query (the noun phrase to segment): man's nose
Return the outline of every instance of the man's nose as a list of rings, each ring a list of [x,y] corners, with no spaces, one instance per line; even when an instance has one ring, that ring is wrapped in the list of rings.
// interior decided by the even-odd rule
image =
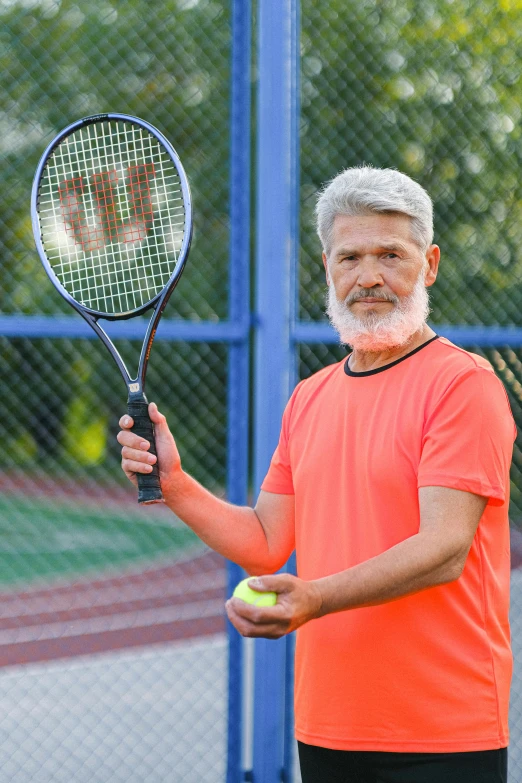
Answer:
[[[379,286],[383,284],[382,275],[377,260],[364,258],[361,261],[358,272],[358,276],[357,283],[363,288],[370,288],[377,285]]]

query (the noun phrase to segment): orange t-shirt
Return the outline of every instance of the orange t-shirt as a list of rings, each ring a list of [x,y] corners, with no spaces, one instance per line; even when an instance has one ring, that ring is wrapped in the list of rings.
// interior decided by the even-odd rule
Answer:
[[[508,745],[508,705],[512,666],[508,613],[510,569],[508,508],[510,466],[516,429],[505,390],[488,361],[437,336],[402,358],[374,371],[354,373],[345,360],[322,370],[297,386],[284,412],[280,441],[261,489],[269,492],[295,495],[297,572],[302,579],[312,580],[343,571],[381,553],[419,531],[419,487],[445,486],[489,497],[460,579],[381,605],[331,614],[305,624],[297,631],[295,669],[295,723],[297,740],[333,749],[405,752],[453,752],[495,749]]]

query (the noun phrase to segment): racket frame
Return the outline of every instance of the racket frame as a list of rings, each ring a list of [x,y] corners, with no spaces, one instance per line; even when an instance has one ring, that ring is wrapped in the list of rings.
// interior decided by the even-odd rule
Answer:
[[[178,155],[172,146],[159,130],[146,121],[129,115],[114,113],[108,113],[89,116],[72,123],[60,132],[47,147],[38,165],[34,178],[31,197],[31,217],[36,247],[45,270],[52,283],[62,296],[90,325],[113,356],[128,387],[130,392],[144,391],[146,369],[153,340],[159,320],[184,268],[190,247],[192,236],[192,204],[190,191],[186,175]],[[97,122],[106,120],[123,121],[138,125],[153,135],[165,149],[173,161],[179,175],[185,210],[185,230],[176,265],[171,276],[163,289],[150,300],[134,310],[116,314],[104,313],[82,305],[73,298],[61,283],[48,260],[43,243],[38,212],[39,187],[43,171],[54,150],[65,138],[81,128]],[[98,324],[98,320],[124,320],[141,315],[155,306],[155,310],[147,326],[136,377],[132,378],[118,351],[104,329]]]
[[[88,116],[70,124],[57,135],[44,151],[36,170],[33,182],[31,197],[31,219],[36,247],[41,261],[47,274],[54,286],[62,296],[91,327],[108,350],[118,367],[128,389],[128,404],[142,405],[147,402],[144,392],[146,372],[153,342],[159,321],[170,297],[183,271],[191,244],[193,227],[192,203],[189,185],[183,166],[174,148],[158,129],[149,123],[139,118],[119,113],[105,113]],[[134,310],[115,314],[100,312],[77,302],[65,288],[54,271],[47,257],[43,242],[38,210],[40,182],[47,163],[53,152],[65,138],[79,129],[98,122],[111,120],[125,122],[137,125],[152,134],[159,142],[172,160],[179,176],[185,211],[185,228],[182,243],[173,272],[164,287],[150,300]],[[136,376],[131,376],[119,352],[103,327],[98,323],[99,319],[110,321],[124,320],[144,314],[153,307],[154,310],[146,328]],[[162,502],[161,490],[160,497],[140,499],[140,503]]]

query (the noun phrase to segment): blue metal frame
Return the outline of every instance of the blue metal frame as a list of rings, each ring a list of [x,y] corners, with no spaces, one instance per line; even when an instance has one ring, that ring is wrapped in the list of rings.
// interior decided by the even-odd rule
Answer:
[[[290,96],[291,104],[290,153],[293,157],[291,167],[294,202],[291,212],[291,231],[292,241],[291,254],[294,260],[291,268],[290,289],[290,317],[291,331],[290,338],[292,342],[298,310],[298,292],[297,277],[299,246],[299,222],[300,162],[299,128],[300,106],[300,0],[292,0],[291,13],[291,87]],[[283,773],[281,777],[282,781],[292,781],[292,775],[294,748],[294,676],[295,632],[285,637],[285,679]],[[293,345],[293,361],[290,367],[290,375],[291,389],[298,383],[298,353]],[[287,563],[287,570],[293,574],[297,573],[295,552]]]
[[[222,322],[201,321],[195,322],[164,318],[160,321],[155,340],[175,341],[244,343],[248,338],[250,330],[250,315],[247,310],[238,320]],[[73,316],[14,315],[0,315],[0,337],[97,339],[95,334],[85,321]],[[450,325],[428,323],[438,334],[461,346],[479,345],[483,347],[522,346],[522,327]],[[328,323],[300,321],[291,324],[290,337],[293,344],[303,343],[312,344],[332,344],[339,343],[338,335]],[[122,339],[143,339],[146,324],[136,320],[119,323],[113,335],[110,323],[106,328],[109,336]],[[237,282],[238,287],[244,288],[249,279],[244,256],[245,269],[240,273],[247,278]],[[295,379],[295,361],[290,366],[290,376]],[[248,303],[248,293],[243,300]],[[231,287],[230,296],[234,295]]]
[[[291,338],[295,291],[293,284],[297,258],[298,151],[297,142],[297,0],[258,0],[258,80],[257,129],[256,310],[254,428],[254,488],[257,495],[278,441],[282,414],[295,380],[295,353]],[[255,706],[252,779],[257,783],[272,783],[290,778],[291,746],[285,739],[289,723],[286,690],[289,639],[274,641],[259,638],[255,643],[254,700]]]
[[[230,345],[228,364],[228,409],[227,492],[229,501],[241,505],[247,504],[248,470],[249,345],[250,309],[250,281],[249,277],[250,255],[250,134],[251,86],[250,74],[251,48],[251,13],[250,0],[232,0],[231,124],[230,157],[230,225],[229,321],[224,327],[237,327],[242,337]],[[242,762],[243,692],[243,640],[227,619],[228,647],[228,692],[227,783],[239,783],[243,778]],[[235,586],[244,576],[242,568],[229,561],[227,571],[227,596],[231,595]]]
[[[0,336],[11,337],[44,338],[97,339],[97,335],[86,322],[74,316],[20,315],[0,315]],[[242,318],[236,321],[216,322],[207,321],[195,322],[164,318],[160,320],[154,340],[205,342],[219,342],[240,343],[248,339],[250,326],[247,314],[247,319]],[[115,327],[111,322],[105,322],[105,328],[110,338],[119,339],[143,340],[147,324],[143,319],[119,322]],[[229,296],[233,297],[232,289]]]
[[[487,347],[522,346],[522,328],[518,327],[452,325],[448,324],[430,324],[431,328],[438,334],[461,346],[476,346]],[[292,339],[294,343],[304,343],[313,344],[322,343],[326,344],[339,343],[339,338],[336,332],[328,323],[306,322],[295,323],[292,333]]]

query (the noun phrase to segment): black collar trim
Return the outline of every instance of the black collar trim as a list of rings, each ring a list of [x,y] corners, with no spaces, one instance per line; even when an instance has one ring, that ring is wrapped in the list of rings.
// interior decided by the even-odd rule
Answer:
[[[435,335],[435,336],[409,353],[395,361],[381,367],[372,370],[360,372],[352,371],[349,367],[349,360],[351,353],[348,356],[344,365],[344,370],[347,375],[353,377],[363,377],[373,375],[387,370],[412,356],[427,346],[436,339],[439,339],[439,335]]]

